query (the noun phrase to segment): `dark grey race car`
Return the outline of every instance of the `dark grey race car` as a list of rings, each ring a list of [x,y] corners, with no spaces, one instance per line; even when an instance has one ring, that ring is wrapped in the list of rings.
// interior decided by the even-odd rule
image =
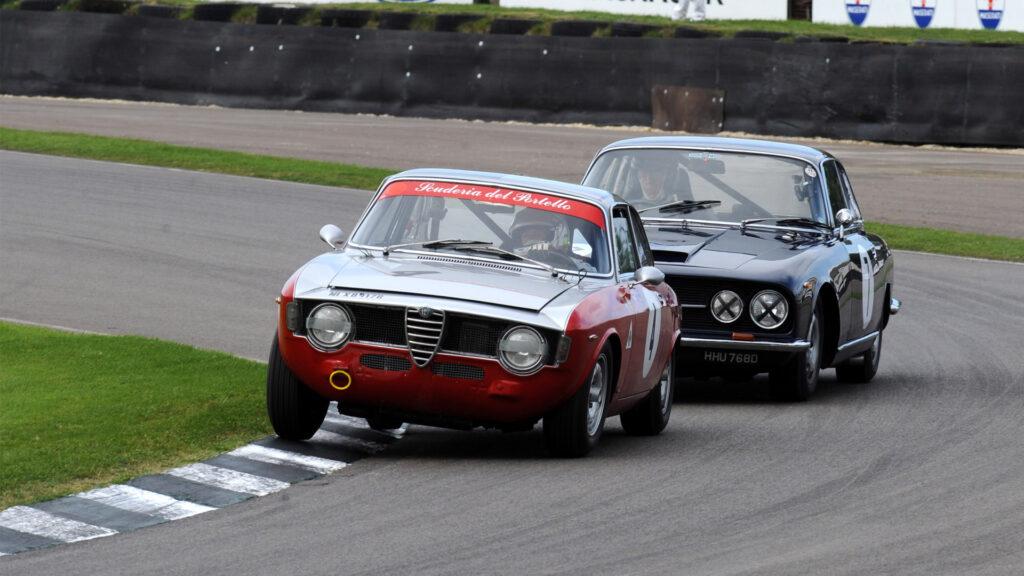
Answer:
[[[653,137],[619,141],[601,150],[584,177],[584,185],[607,190],[630,201],[641,213],[656,263],[678,295],[682,311],[682,333],[677,350],[677,373],[697,377],[719,376],[744,379],[767,371],[773,396],[786,400],[805,400],[816,390],[820,369],[835,366],[839,380],[865,382],[873,378],[880,362],[883,330],[901,305],[893,295],[893,256],[881,237],[867,233],[849,180],[841,163],[826,152],[806,146],[740,139],[701,137]]]

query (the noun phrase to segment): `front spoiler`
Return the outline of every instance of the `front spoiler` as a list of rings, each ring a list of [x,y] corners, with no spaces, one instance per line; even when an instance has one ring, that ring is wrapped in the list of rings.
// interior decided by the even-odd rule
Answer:
[[[681,336],[678,341],[678,346],[682,348],[707,348],[737,350],[758,351],[797,352],[806,350],[810,347],[810,343],[804,340],[798,340],[791,342],[745,341],[705,338],[700,338]]]

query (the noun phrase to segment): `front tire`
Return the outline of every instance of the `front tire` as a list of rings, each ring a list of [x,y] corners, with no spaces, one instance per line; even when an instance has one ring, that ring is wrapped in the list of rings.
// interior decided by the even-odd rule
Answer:
[[[612,370],[612,356],[610,348],[606,345],[602,350],[595,364],[584,383],[576,393],[562,405],[546,416],[543,421],[543,431],[545,444],[549,452],[556,456],[573,458],[585,456],[596,446],[602,434],[610,389]]]
[[[620,421],[624,430],[627,434],[641,436],[652,436],[660,434],[668,424],[672,410],[675,369],[675,354],[673,350],[660,378],[659,383],[640,403],[620,415]]]
[[[837,378],[840,382],[847,383],[866,383],[872,380],[876,374],[879,368],[882,345],[882,332],[879,332],[872,346],[868,351],[861,355],[861,361],[849,360],[837,366],[836,371]]]
[[[276,434],[285,440],[306,440],[312,437],[322,425],[330,402],[319,396],[302,383],[287,366],[280,354],[276,335],[272,345],[267,372],[267,409],[269,418]]]
[[[815,392],[819,378],[824,328],[821,320],[823,316],[820,304],[817,304],[813,312],[808,333],[809,348],[796,354],[785,365],[773,370],[769,374],[770,390],[773,398],[783,401],[796,402],[806,401]]]

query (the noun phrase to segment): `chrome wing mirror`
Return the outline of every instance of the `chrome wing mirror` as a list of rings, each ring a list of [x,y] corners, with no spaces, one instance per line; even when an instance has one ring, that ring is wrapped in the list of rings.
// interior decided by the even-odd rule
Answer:
[[[663,272],[656,267],[650,266],[645,266],[637,270],[635,274],[635,282],[649,287],[653,287],[661,285],[665,280],[665,276]]]
[[[837,212],[835,216],[836,222],[840,228],[839,238],[845,237],[846,228],[854,222],[854,216],[851,210],[844,208]]]
[[[337,225],[329,224],[322,227],[319,233],[320,238],[333,249],[338,249],[340,245],[344,243],[345,239],[345,233]]]

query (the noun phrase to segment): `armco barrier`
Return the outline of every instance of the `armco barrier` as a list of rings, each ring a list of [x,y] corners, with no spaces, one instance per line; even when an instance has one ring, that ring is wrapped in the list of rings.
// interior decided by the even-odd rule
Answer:
[[[906,142],[1024,146],[1024,47],[907,46],[821,42],[780,43],[762,39],[676,39],[543,37],[309,27],[244,25],[67,12],[0,11],[0,91],[11,94],[133,99],[198,104],[448,117],[609,124],[649,124],[652,85],[687,85],[725,90],[725,129],[783,136],[820,136]]]

